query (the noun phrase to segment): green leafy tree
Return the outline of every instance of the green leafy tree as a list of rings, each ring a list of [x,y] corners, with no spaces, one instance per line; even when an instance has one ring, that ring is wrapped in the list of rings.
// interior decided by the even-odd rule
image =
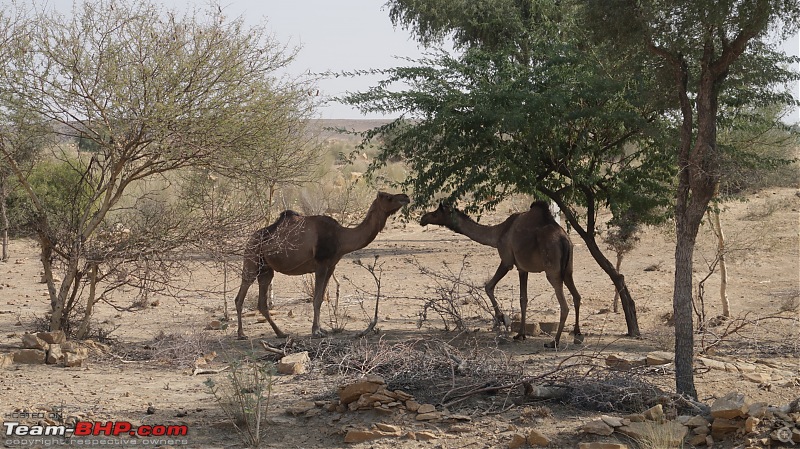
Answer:
[[[242,18],[227,19],[219,6],[211,3],[206,10],[181,13],[148,2],[108,0],[78,4],[68,18],[54,12],[38,13],[28,19],[29,25],[9,39],[2,66],[5,92],[16,100],[17,111],[37,114],[50,123],[52,132],[65,137],[48,157],[70,163],[70,174],[77,175],[81,201],[69,203],[68,214],[53,214],[13,150],[0,146],[3,157],[30,199],[51,301],[51,329],[67,327],[69,310],[85,295],[86,313],[80,332],[84,334],[91,307],[106,292],[97,289],[99,281],[123,261],[136,262],[141,283],[163,286],[171,266],[187,248],[207,248],[208,227],[226,225],[243,230],[243,223],[212,223],[202,209],[181,206],[165,195],[166,188],[184,171],[216,168],[222,159],[243,149],[255,155],[268,139],[276,139],[274,123],[288,115],[302,116],[313,110],[301,82],[280,79],[275,73],[294,57],[260,27],[246,27]],[[77,152],[70,144],[81,138],[88,153]],[[152,191],[148,185],[162,183],[160,190]],[[53,269],[60,270],[61,280],[56,282]],[[116,221],[128,221],[120,227]]]
[[[798,79],[785,63],[792,61],[779,50],[770,33],[776,30],[779,38],[785,38],[797,30],[800,23],[800,4],[795,1],[750,0],[700,1],[673,1],[669,2],[622,0],[607,1],[594,0],[584,3],[585,25],[594,32],[594,40],[615,45],[625,52],[651,55],[648,71],[667,82],[670,103],[667,113],[677,121],[678,137],[674,146],[678,170],[675,211],[677,241],[675,255],[676,266],[673,299],[676,339],[676,391],[696,399],[693,371],[692,269],[694,248],[699,227],[719,184],[726,152],[718,143],[719,125],[749,107],[797,103],[781,85]],[[739,106],[726,109],[723,105]]]
[[[623,278],[597,242],[599,211],[608,206],[616,217],[632,207],[644,224],[663,220],[672,175],[670,156],[660,146],[663,130],[657,129],[655,119],[664,99],[641,94],[659,80],[638,76],[630,68],[639,66],[642,59],[611,57],[613,49],[598,46],[587,50],[585,35],[575,20],[574,7],[556,2],[477,1],[421,2],[389,1],[391,18],[412,30],[422,43],[431,43],[450,34],[461,52],[456,56],[436,52],[413,67],[401,67],[382,72],[387,80],[366,92],[351,95],[344,100],[369,112],[405,113],[402,119],[366,134],[367,139],[384,136],[378,165],[398,156],[409,164],[413,172],[403,185],[414,190],[417,206],[422,208],[443,192],[450,201],[467,200],[467,210],[477,211],[492,207],[510,194],[523,193],[548,197],[559,205],[571,227],[576,230],[599,265],[608,275],[621,295],[629,336],[639,336],[635,304]],[[397,81],[409,85],[408,89],[396,91]]]

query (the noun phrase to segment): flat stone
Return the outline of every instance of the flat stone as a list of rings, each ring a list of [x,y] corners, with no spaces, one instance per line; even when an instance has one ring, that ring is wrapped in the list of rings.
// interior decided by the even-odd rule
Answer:
[[[418,431],[414,434],[416,434],[416,439],[419,440],[426,441],[433,440],[438,438],[437,435],[430,431]]]
[[[47,352],[47,356],[46,363],[49,364],[59,364],[63,363],[64,359],[64,354],[61,349],[61,344],[50,344]]]
[[[749,408],[749,402],[744,394],[736,392],[731,392],[725,396],[714,401],[711,406],[711,413],[712,417],[730,419],[745,416]]]
[[[393,425],[382,423],[376,423],[374,424],[376,428],[376,429],[385,432],[395,434],[398,436],[402,433],[400,427]]]
[[[46,360],[46,355],[45,351],[37,349],[22,349],[14,352],[13,355],[13,362],[21,364],[44,364]]]
[[[533,428],[527,435],[527,444],[533,447],[541,446],[545,447],[551,445],[551,440]]]
[[[405,403],[406,408],[410,411],[413,412],[417,412],[421,404],[420,404],[414,400],[407,400]]]
[[[709,421],[704,418],[703,416],[697,415],[690,419],[684,424],[691,428],[702,426],[706,426],[710,425]]]
[[[358,400],[363,394],[371,394],[377,391],[380,385],[369,381],[359,381],[342,387],[341,386],[339,392],[340,402],[346,405]]]
[[[666,351],[651,351],[646,356],[646,362],[648,366],[652,366],[663,365],[671,363],[674,361],[674,353]]]
[[[740,429],[744,428],[744,420],[738,420],[722,418],[715,418],[711,426],[711,435],[716,439],[721,439],[725,435],[738,431]]]
[[[622,418],[614,417],[606,415],[602,415],[601,420],[606,424],[612,427],[619,427],[623,425],[623,420]]]
[[[282,357],[277,364],[277,372],[281,374],[293,375],[305,373],[307,370],[307,366],[310,360],[307,350],[301,352],[295,353]]]
[[[358,443],[372,440],[384,437],[385,436],[381,431],[376,431],[354,430],[352,429],[347,431],[344,440],[345,443]]]
[[[614,428],[609,425],[602,420],[596,420],[584,424],[579,428],[585,433],[595,434],[605,436],[609,436],[614,432]]]
[[[48,349],[48,343],[36,335],[27,333],[22,335],[21,340],[23,348],[28,349],[36,349],[44,351]]]
[[[418,407],[417,411],[416,409],[417,413],[423,414],[430,413],[436,411],[436,407],[430,404],[423,404]]]
[[[643,414],[637,413],[633,413],[635,414],[631,414],[623,416],[623,419],[627,419],[631,422],[641,422],[645,421],[645,418]]]
[[[82,366],[88,357],[88,349],[84,348],[76,348],[75,352],[64,352],[64,367],[78,367]]]
[[[66,337],[63,331],[59,330],[58,331],[44,332],[40,332],[36,334],[39,338],[43,340],[49,344],[61,344],[66,342]]]
[[[511,441],[509,441],[508,446],[509,449],[517,449],[522,447],[526,445],[527,443],[526,437],[520,434],[517,433],[512,436]]]
[[[694,435],[688,440],[688,444],[692,446],[705,446],[706,444],[706,435]]]
[[[726,366],[724,362],[719,361],[712,359],[701,357],[697,357],[696,360],[703,364],[706,368],[724,371],[726,370]]]
[[[621,353],[611,354],[606,357],[606,365],[613,369],[622,370],[627,370],[635,367],[647,365],[647,357],[642,355]]]
[[[580,449],[628,449],[627,445],[619,443],[592,442],[588,443],[580,443],[578,447]]]
[[[751,404],[750,404],[747,411],[747,415],[760,419],[766,417],[768,412],[768,404],[765,402],[756,402]]]
[[[309,401],[299,401],[292,404],[286,409],[286,413],[291,415],[296,416],[304,414],[310,410],[316,409],[316,403]]]
[[[662,404],[658,404],[643,412],[643,416],[648,420],[653,421],[663,421],[664,415]]]
[[[442,417],[442,413],[438,412],[432,412],[428,413],[420,413],[416,415],[415,419],[419,421],[430,421],[439,419]]]
[[[760,384],[767,383],[771,381],[771,375],[763,372],[743,372],[742,375],[748,381]]]

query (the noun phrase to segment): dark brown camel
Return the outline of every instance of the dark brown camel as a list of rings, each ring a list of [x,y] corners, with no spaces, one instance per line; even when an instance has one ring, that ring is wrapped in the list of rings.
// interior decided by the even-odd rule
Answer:
[[[258,309],[266,318],[278,337],[285,336],[270,316],[267,295],[275,272],[291,275],[315,273],[315,285],[313,301],[314,313],[312,327],[312,337],[324,335],[319,323],[320,309],[327,286],[337,264],[344,255],[367,246],[385,226],[387,219],[411,201],[407,195],[379,192],[362,223],[352,228],[342,226],[333,218],[326,216],[305,216],[289,210],[282,212],[275,223],[254,233],[246,246],[241,285],[235,300],[238,323],[238,339],[245,339],[242,324],[242,306],[249,287],[257,278],[259,286]]]
[[[525,339],[528,273],[544,272],[554,289],[560,305],[560,323],[553,342],[544,345],[548,347],[557,347],[570,309],[564,295],[563,285],[565,284],[572,295],[575,309],[575,343],[580,344],[582,340],[579,324],[580,297],[573,281],[572,244],[566,233],[554,219],[546,202],[538,201],[532,204],[530,210],[512,215],[501,224],[490,226],[478,224],[462,212],[442,204],[435,211],[427,213],[421,218],[421,225],[434,224],[444,226],[477,242],[498,249],[501,262],[494,276],[486,284],[485,289],[495,311],[495,321],[497,325],[507,324],[495,298],[494,290],[498,282],[514,267],[518,268],[520,287],[521,329],[514,339]]]

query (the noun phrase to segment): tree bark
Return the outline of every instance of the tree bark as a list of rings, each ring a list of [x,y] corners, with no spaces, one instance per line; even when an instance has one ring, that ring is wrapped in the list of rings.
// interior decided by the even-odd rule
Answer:
[[[619,294],[619,290],[615,288],[615,295],[613,301],[613,312],[616,313],[618,312]],[[615,268],[618,273],[620,272],[621,266],[622,261],[624,256],[622,252],[618,252],[617,255],[616,267]]]
[[[8,249],[9,243],[9,236],[8,234],[10,225],[8,217],[6,200],[8,193],[7,180],[6,175],[0,175],[0,223],[2,226],[2,255],[0,255],[0,261],[7,261],[9,257]]]

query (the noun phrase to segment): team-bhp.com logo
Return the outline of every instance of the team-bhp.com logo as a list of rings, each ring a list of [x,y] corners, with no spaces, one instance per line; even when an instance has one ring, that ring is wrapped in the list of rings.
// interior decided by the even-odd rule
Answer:
[[[126,438],[115,442],[115,444],[130,445],[160,444],[163,438],[175,439],[188,436],[188,425],[149,425],[133,426],[131,422],[123,421],[93,422],[80,421],[76,423],[74,427],[69,427],[62,425],[27,425],[16,422],[7,421],[3,423],[6,438],[63,438],[82,439],[96,437]],[[169,444],[182,444],[184,440],[174,440]],[[103,443],[98,440],[99,444],[104,445],[109,443],[103,439]],[[132,437],[138,439],[127,439]]]

